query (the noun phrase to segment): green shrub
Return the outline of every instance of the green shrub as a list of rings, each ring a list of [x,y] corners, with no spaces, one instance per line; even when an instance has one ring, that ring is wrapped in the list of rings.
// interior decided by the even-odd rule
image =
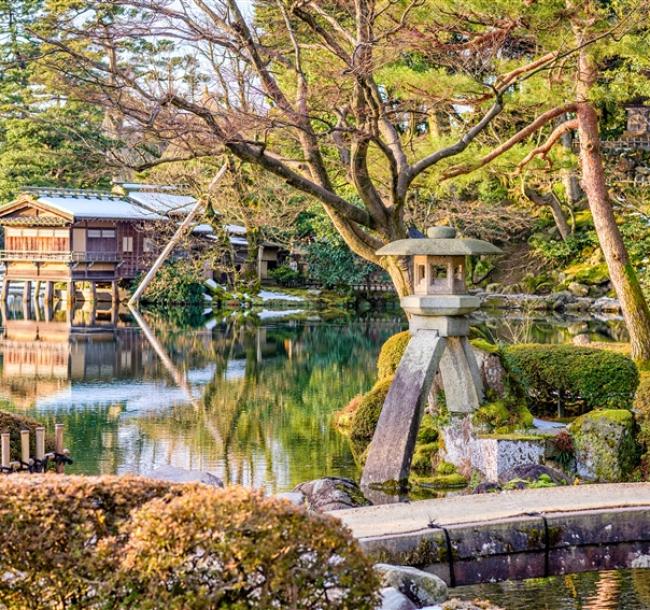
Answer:
[[[296,286],[300,284],[302,277],[299,271],[293,269],[287,265],[281,265],[269,272],[270,277],[281,286],[288,286],[286,287]]]
[[[165,305],[174,304],[185,304],[189,303],[200,304],[204,302],[205,287],[201,269],[192,261],[182,259],[163,265],[145,291],[142,298],[143,302]],[[134,286],[138,285],[141,278],[137,278],[134,282]]]
[[[129,518],[131,511],[154,498],[178,492],[182,487],[163,482],[136,478],[102,477],[72,477],[52,474],[47,475],[11,476],[0,478],[0,571],[4,574],[0,581],[0,599],[9,608],[91,608],[96,606],[100,582],[113,571],[97,553],[97,546],[104,538],[116,535],[120,525]]]
[[[363,396],[357,407],[352,420],[351,433],[351,438],[356,441],[361,441],[370,442],[373,436],[384,402],[393,379],[392,377],[388,377],[377,382],[369,392]]]
[[[383,343],[377,362],[378,376],[380,380],[390,377],[394,375],[410,339],[410,331],[403,331],[392,336]]]
[[[633,362],[624,355],[597,349],[568,345],[548,345],[525,344],[506,347],[502,352],[504,364],[516,383],[521,394],[526,397],[533,413],[552,413],[563,410],[568,414],[580,414],[598,408],[631,408],[639,380],[639,374]]]
[[[139,609],[195,610],[210,608],[246,609],[250,608],[335,609],[362,609],[376,607],[379,582],[371,563],[337,519],[323,515],[310,515],[286,502],[237,487],[222,490],[207,488],[193,490],[170,501],[154,500],[139,510],[121,532],[127,542],[124,546],[107,544],[105,550],[109,554],[121,554],[120,568],[114,579],[117,584],[114,601],[139,599]]]

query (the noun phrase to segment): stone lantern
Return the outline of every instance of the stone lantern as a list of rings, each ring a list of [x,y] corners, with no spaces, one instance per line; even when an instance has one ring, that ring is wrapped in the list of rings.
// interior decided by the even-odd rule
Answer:
[[[413,284],[413,294],[402,297],[400,303],[408,315],[411,337],[388,393],[369,450],[362,477],[362,485],[403,484],[408,480],[412,455],[423,410],[436,372],[440,372],[445,393],[446,405],[451,415],[458,414],[465,416],[479,407],[483,396],[480,374],[474,354],[468,339],[469,325],[466,315],[480,307],[480,299],[467,293],[465,264],[467,256],[500,254],[502,250],[483,240],[457,238],[455,229],[448,227],[433,227],[428,230],[427,238],[397,240],[376,251],[379,256],[411,257]]]

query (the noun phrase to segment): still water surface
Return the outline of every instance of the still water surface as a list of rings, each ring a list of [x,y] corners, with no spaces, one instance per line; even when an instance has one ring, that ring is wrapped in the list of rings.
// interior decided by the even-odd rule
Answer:
[[[517,582],[510,581],[502,583],[462,587],[453,590],[452,595],[469,601],[476,598],[487,599],[507,610],[646,610],[650,608],[650,569],[636,569],[577,574],[541,579],[533,579]]]

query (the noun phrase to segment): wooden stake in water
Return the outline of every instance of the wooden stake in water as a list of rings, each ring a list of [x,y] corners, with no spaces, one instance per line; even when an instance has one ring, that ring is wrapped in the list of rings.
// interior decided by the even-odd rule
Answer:
[[[63,436],[64,424],[55,424],[55,452],[58,454],[64,454],[64,443]],[[56,467],[57,473],[64,473],[64,463],[58,463]]]
[[[36,439],[36,459],[40,461],[44,460],[45,452],[45,427],[37,427],[35,431]]]
[[[10,468],[10,433],[4,431],[0,436],[0,455],[1,453],[0,461],[3,468]]]
[[[29,445],[30,439],[30,431],[25,429],[20,431],[21,441],[21,461],[25,464],[29,464],[30,460],[30,449]]]

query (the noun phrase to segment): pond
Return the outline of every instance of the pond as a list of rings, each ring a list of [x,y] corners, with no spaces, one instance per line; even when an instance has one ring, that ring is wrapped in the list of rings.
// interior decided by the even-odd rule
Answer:
[[[586,573],[546,578],[462,587],[452,590],[452,595],[467,600],[472,600],[477,598],[488,599],[496,605],[508,610],[647,610],[650,606],[650,569],[637,569]]]
[[[0,396],[5,408],[47,421],[65,423],[66,441],[75,461],[68,472],[90,474],[146,473],[162,465],[214,472],[226,482],[260,487],[271,493],[290,490],[299,482],[326,475],[359,476],[347,439],[332,426],[332,414],[357,394],[367,391],[375,381],[375,359],[384,340],[406,326],[399,312],[369,313],[363,317],[347,311],[324,319],[317,312],[307,311],[292,321],[286,311],[264,311],[260,315],[217,318],[209,312],[185,310],[138,314],[121,312],[117,318],[79,310],[74,313],[72,331],[56,311],[44,321],[24,320],[19,307],[9,312],[0,343]],[[534,319],[514,312],[479,313],[475,321],[477,334],[510,341],[564,342],[578,331],[602,339],[621,339],[623,331],[620,320],[570,319],[554,316]]]

